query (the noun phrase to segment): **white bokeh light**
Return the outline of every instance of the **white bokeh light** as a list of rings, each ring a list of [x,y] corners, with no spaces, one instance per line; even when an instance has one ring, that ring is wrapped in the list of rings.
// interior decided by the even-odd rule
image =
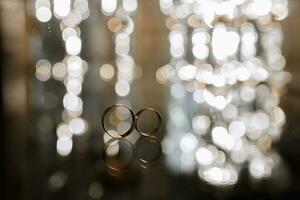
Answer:
[[[41,22],[47,22],[51,19],[52,15],[52,14],[51,10],[47,7],[43,6],[44,7],[39,7],[36,11],[36,15],[37,19]]]

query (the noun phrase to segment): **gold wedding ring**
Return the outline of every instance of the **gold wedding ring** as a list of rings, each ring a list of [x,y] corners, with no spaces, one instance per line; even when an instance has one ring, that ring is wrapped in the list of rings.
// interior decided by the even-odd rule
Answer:
[[[152,108],[144,108],[140,110],[135,114],[135,129],[141,134],[145,136],[151,136],[160,130],[160,129],[162,125],[162,118],[159,112]],[[138,123],[137,122],[140,115],[144,112],[147,112],[145,111],[155,112],[153,113],[157,116],[158,120],[158,123],[156,127],[153,131],[143,131],[138,127]]]
[[[134,113],[133,112],[129,107],[122,104],[115,104],[110,106],[109,106],[104,112],[101,120],[102,126],[105,132],[113,138],[119,139],[127,137],[133,131],[135,127],[135,122],[136,122]],[[119,108],[118,107],[122,108],[126,108],[129,111],[132,121],[130,128],[123,134],[117,134],[117,136],[110,133],[110,132],[107,127],[105,123],[105,118],[106,116],[109,112],[110,111],[115,108]]]

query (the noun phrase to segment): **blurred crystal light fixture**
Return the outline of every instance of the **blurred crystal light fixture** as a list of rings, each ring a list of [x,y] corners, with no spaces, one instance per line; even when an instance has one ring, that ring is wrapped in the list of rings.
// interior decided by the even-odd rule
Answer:
[[[36,0],[35,5],[37,19],[41,22],[48,22],[51,18],[53,14],[60,22],[60,26],[62,33],[62,39],[65,45],[65,49],[67,54],[63,61],[55,64],[51,67],[50,61],[45,60],[41,60],[36,63],[36,76],[39,80],[44,81],[48,80],[51,76],[51,71],[54,79],[63,82],[66,88],[66,93],[63,98],[63,102],[64,110],[62,114],[63,122],[58,125],[56,131],[58,140],[57,141],[57,151],[61,156],[65,156],[69,155],[73,146],[72,135],[81,135],[86,131],[87,127],[86,121],[80,117],[82,113],[83,102],[79,95],[81,94],[83,79],[88,67],[87,62],[80,57],[82,42],[80,36],[81,32],[79,26],[82,20],[88,18],[90,13],[87,0],[53,0],[53,11],[50,10],[50,0]]]
[[[250,175],[255,179],[259,179],[271,176],[273,170],[280,162],[280,157],[277,152],[272,149],[272,143],[280,138],[282,128],[285,123],[285,114],[279,106],[280,97],[286,84],[290,78],[290,74],[284,71],[285,60],[281,53],[281,46],[283,34],[279,22],[288,15],[287,0],[180,0],[160,0],[161,11],[167,16],[166,25],[170,31],[169,35],[171,62],[157,70],[156,76],[157,81],[170,87],[169,120],[167,126],[168,134],[163,142],[163,150],[167,155],[167,162],[172,170],[190,173],[196,170],[200,178],[213,185],[233,185],[238,181],[239,173],[243,166],[248,166]]]
[[[131,39],[130,37],[134,30],[134,24],[133,20],[131,16],[134,14],[137,9],[137,0],[122,0],[121,2],[116,0],[101,0],[101,7],[103,15],[111,16],[107,23],[108,28],[115,36],[115,60],[112,62],[116,64],[116,73],[113,65],[109,64],[105,64],[100,67],[99,73],[101,78],[105,81],[111,81],[116,76],[115,90],[116,94],[121,97],[127,96],[130,92],[131,87],[130,86],[131,83],[136,76],[136,69],[137,67],[133,58],[130,54]]]

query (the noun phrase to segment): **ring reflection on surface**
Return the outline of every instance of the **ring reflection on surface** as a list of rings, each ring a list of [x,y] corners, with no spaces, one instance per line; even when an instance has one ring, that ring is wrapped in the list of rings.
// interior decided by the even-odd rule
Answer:
[[[133,144],[128,140],[123,138],[121,139],[112,138],[106,143],[105,144],[103,154],[103,159],[106,165],[110,172],[112,172],[115,174],[119,174],[128,169],[131,165],[134,159],[135,153],[134,154],[135,149]]]
[[[124,138],[120,139],[113,138],[108,141],[104,146],[103,157],[105,164],[109,173],[114,176],[119,175],[128,170],[132,165],[135,159],[137,159],[137,164],[144,169],[148,169],[156,160],[158,160],[161,155],[162,151],[160,141],[156,137],[152,136],[147,137],[141,136],[134,145],[130,140]]]
[[[155,161],[159,159],[162,153],[162,151],[161,142],[154,136],[150,136],[146,137],[140,137],[136,143],[135,154],[135,155],[138,160],[138,162],[141,167],[146,169],[150,167]]]

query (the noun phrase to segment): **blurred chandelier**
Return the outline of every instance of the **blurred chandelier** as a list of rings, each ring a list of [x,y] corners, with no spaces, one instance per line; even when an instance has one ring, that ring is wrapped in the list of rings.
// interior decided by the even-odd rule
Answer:
[[[87,129],[87,122],[81,116],[83,109],[83,101],[80,97],[84,80],[84,76],[88,69],[88,64],[80,56],[82,45],[80,23],[89,18],[90,14],[89,4],[88,0],[35,0],[35,17],[42,23],[48,23],[53,15],[60,23],[61,36],[65,46],[66,56],[61,62],[56,63],[52,66],[48,60],[44,59],[39,60],[36,64],[36,77],[41,81],[46,81],[52,78],[63,83],[66,89],[66,92],[63,98],[63,104],[64,110],[62,114],[62,118],[63,122],[58,125],[56,130],[57,136],[57,151],[59,155],[66,156],[71,153],[73,146],[72,135],[81,135],[85,133]],[[116,0],[100,0],[101,8],[102,13],[107,16],[111,16],[107,23],[108,29],[115,34],[115,59],[110,63],[116,63],[116,68],[111,64],[105,64],[100,67],[99,73],[101,78],[105,81],[111,81],[116,74],[115,92],[120,97],[125,97],[129,95],[130,91],[130,85],[137,76],[136,69],[140,69],[135,64],[133,57],[130,54],[130,36],[134,30],[134,26],[133,19],[129,16],[134,15],[137,8],[137,0],[122,0],[122,5]]]
[[[136,73],[138,66],[136,66],[133,57],[130,55],[131,39],[130,37],[134,30],[134,22],[131,16],[134,15],[138,7],[137,0],[122,0],[122,4],[118,4],[118,0],[101,0],[102,13],[108,16],[112,16],[108,21],[107,25],[109,30],[114,33],[115,37],[115,60],[111,62],[116,64],[116,68],[117,72],[116,77],[115,90],[116,94],[120,97],[125,97],[129,95],[130,91],[130,86],[134,79],[139,75]],[[114,69],[113,65],[109,64],[103,64],[100,69],[100,75],[103,80],[108,81],[112,80],[114,77]]]
[[[160,0],[161,11],[167,16],[166,25],[169,30],[169,38],[171,59],[170,63],[158,69],[156,75],[157,81],[170,87],[169,118],[167,125],[168,134],[163,142],[163,149],[166,154],[169,167],[175,171],[192,173],[196,170],[200,178],[213,185],[233,185],[238,181],[239,173],[243,166],[247,166],[251,176],[255,179],[260,179],[271,176],[273,170],[280,162],[280,157],[276,151],[272,150],[272,143],[280,138],[282,128],[285,122],[285,114],[279,106],[280,97],[286,84],[290,78],[290,74],[284,71],[285,60],[281,53],[282,35],[281,27],[278,22],[288,15],[287,0]]]
[[[167,155],[167,163],[171,169],[188,173],[197,171],[200,178],[213,185],[233,185],[238,181],[239,173],[243,167],[247,166],[252,177],[256,179],[260,179],[271,176],[274,168],[281,162],[278,153],[272,149],[272,143],[280,139],[282,128],[285,122],[285,114],[279,106],[280,97],[290,77],[289,73],[284,72],[285,60],[281,53],[282,31],[279,22],[288,15],[287,0],[159,0],[161,11],[167,16],[166,25],[170,31],[169,35],[171,59],[170,63],[158,69],[156,75],[157,81],[170,87],[171,98],[168,105],[169,119],[167,126],[168,133],[163,142],[163,150]],[[36,77],[42,81],[47,81],[51,76],[55,79],[63,82],[66,88],[66,93],[63,99],[64,110],[62,115],[63,121],[57,128],[57,152],[64,157],[71,152],[73,144],[72,136],[83,134],[87,127],[87,123],[81,116],[83,102],[80,97],[84,75],[88,68],[87,63],[80,57],[81,43],[79,24],[90,16],[88,0],[53,0],[52,4],[47,0],[35,0],[36,18],[43,23],[48,22],[53,16],[59,20],[62,37],[65,45],[66,56],[63,61],[52,65],[46,60],[39,60],[36,65]],[[137,0],[123,0],[122,5],[116,0],[100,0],[103,14],[110,16],[115,15],[108,20],[108,29],[115,34],[115,47],[116,79],[115,90],[117,95],[121,97],[126,96],[130,93],[130,85],[138,73],[137,67],[130,53],[130,37],[134,29],[134,24],[131,17],[137,9]],[[100,69],[100,75],[103,80],[112,80],[115,75],[115,69],[112,64],[103,64]]]
[[[88,64],[80,56],[82,44],[80,25],[81,22],[89,17],[90,13],[87,0],[53,0],[53,14],[60,22],[61,37],[65,47],[66,55],[61,62],[55,63],[52,67],[49,61],[44,59],[40,60],[36,63],[36,77],[42,81],[46,81],[50,79],[52,74],[53,79],[63,82],[66,89],[66,92],[63,98],[63,105],[64,109],[62,113],[62,122],[58,125],[56,130],[57,138],[57,144],[56,146],[58,154],[65,157],[71,153],[73,146],[73,141],[72,139],[73,135],[83,135],[87,129],[87,123],[81,116],[83,109],[83,102],[80,96],[82,89],[82,85],[84,80],[84,76],[88,69]],[[35,3],[36,17],[40,22],[45,23],[49,21],[52,17],[51,5],[50,0],[36,0]]]

